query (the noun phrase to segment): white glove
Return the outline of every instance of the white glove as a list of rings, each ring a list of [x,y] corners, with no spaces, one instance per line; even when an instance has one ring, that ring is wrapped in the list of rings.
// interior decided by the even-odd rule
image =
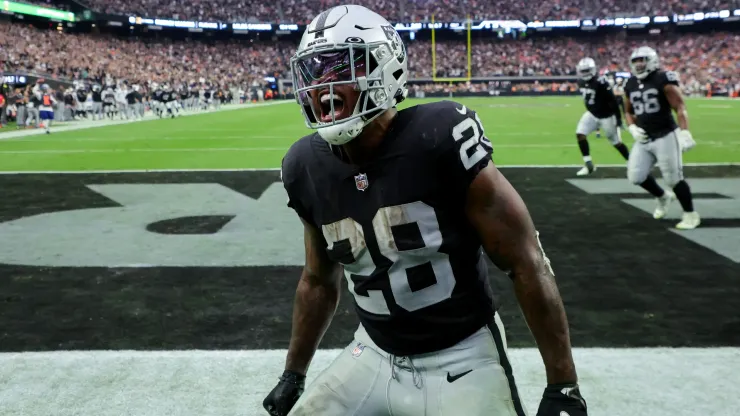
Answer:
[[[679,130],[677,135],[679,144],[683,153],[693,148],[696,144],[689,130]]]
[[[639,127],[635,124],[628,125],[628,129],[630,133],[636,141],[643,142],[647,142],[647,134],[645,130]]]

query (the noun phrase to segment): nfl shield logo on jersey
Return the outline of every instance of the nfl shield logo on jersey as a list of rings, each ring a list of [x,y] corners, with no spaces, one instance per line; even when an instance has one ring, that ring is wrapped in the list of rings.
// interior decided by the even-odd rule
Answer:
[[[352,355],[355,357],[359,357],[362,353],[365,347],[363,344],[358,342],[356,346],[354,347],[352,351]]]
[[[369,184],[368,179],[366,174],[360,174],[356,175],[355,178],[356,186],[358,190],[363,191],[368,188]]]

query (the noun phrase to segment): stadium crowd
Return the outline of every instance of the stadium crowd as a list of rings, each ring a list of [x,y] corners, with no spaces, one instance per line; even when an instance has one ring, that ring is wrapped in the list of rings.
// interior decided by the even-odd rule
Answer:
[[[469,15],[474,19],[563,20],[587,17],[612,17],[642,15],[665,15],[727,9],[740,8],[740,0],[557,0],[545,2],[537,0],[369,0],[361,0],[353,3],[365,5],[379,12],[392,21],[429,21],[434,14],[436,21],[445,20],[450,21],[462,19]],[[244,21],[306,23],[323,10],[343,3],[337,0],[280,0],[269,2],[254,0],[195,0],[184,2],[169,0],[87,0],[88,5],[97,11],[107,13],[193,20]],[[65,0],[35,0],[62,3]]]
[[[266,76],[289,78],[289,60],[296,44],[286,41],[225,41],[213,42],[160,40],[115,37],[111,35],[73,34],[55,30],[42,30],[26,24],[14,23],[0,23],[0,58],[5,72],[34,72],[57,78],[75,80],[112,78],[140,84],[147,82],[190,84],[197,82],[218,85],[250,85]],[[632,49],[640,45],[650,45],[659,52],[664,66],[681,74],[685,88],[702,89],[706,84],[733,86],[740,82],[740,35],[731,33],[687,34],[680,37],[653,37],[625,38],[621,35],[592,38],[545,38],[477,40],[472,45],[472,77],[555,75],[572,75],[577,61],[584,56],[592,56],[603,69],[617,71],[628,70],[628,57]],[[467,50],[464,42],[441,42],[436,45],[436,76],[441,77],[465,77],[467,73]],[[431,43],[424,41],[408,41],[411,78],[432,78]]]
[[[709,84],[730,87],[740,83],[740,34],[730,33],[686,34],[681,36],[625,38],[621,36],[607,36],[586,40],[578,38],[558,38],[473,42],[472,47],[473,52],[471,59],[472,75],[479,77],[507,76],[572,75],[576,64],[584,56],[593,57],[602,68],[614,71],[628,70],[628,57],[632,50],[641,45],[651,46],[658,51],[664,68],[679,72],[686,91],[697,91]],[[464,77],[467,73],[466,45],[461,42],[442,42],[436,44],[436,77]],[[415,77],[428,78],[432,76],[431,47],[428,43],[414,42],[409,45],[410,66]]]
[[[73,80],[113,78],[126,80],[131,83],[142,83],[149,81],[160,83],[177,81],[192,83],[200,80],[216,84],[250,84],[256,78],[272,75],[272,69],[282,73],[287,69],[290,56],[296,46],[292,43],[279,42],[261,43],[245,43],[236,41],[211,43],[114,37],[110,35],[75,34],[52,30],[41,30],[30,25],[5,23],[0,23],[0,59],[3,63],[5,72],[23,71],[43,74],[52,77]]]

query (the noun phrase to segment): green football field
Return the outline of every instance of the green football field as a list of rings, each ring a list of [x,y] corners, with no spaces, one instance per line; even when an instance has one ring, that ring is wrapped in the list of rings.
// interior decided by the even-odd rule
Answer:
[[[157,120],[23,137],[2,139],[6,132],[0,132],[0,171],[54,170],[182,169],[277,168],[288,147],[300,137],[308,133],[298,106],[291,102],[283,104],[196,115],[174,119]],[[584,110],[580,97],[523,97],[511,98],[493,97],[454,99],[479,112],[489,138],[494,144],[494,160],[501,165],[561,165],[580,164],[581,160],[574,136],[575,127]],[[740,162],[740,101],[691,99],[688,102],[691,131],[699,145],[685,156],[685,163],[725,163]],[[597,139],[592,135],[591,147],[594,160],[597,164],[616,164],[625,162],[605,139]],[[401,108],[431,101],[411,99],[401,104]],[[632,140],[627,132],[623,132],[623,138],[631,146]]]

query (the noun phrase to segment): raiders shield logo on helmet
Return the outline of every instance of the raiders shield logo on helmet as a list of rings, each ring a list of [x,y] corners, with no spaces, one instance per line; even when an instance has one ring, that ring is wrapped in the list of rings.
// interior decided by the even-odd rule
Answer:
[[[368,179],[366,174],[360,174],[356,175],[355,178],[356,186],[358,190],[363,191],[368,188],[369,184]]]

